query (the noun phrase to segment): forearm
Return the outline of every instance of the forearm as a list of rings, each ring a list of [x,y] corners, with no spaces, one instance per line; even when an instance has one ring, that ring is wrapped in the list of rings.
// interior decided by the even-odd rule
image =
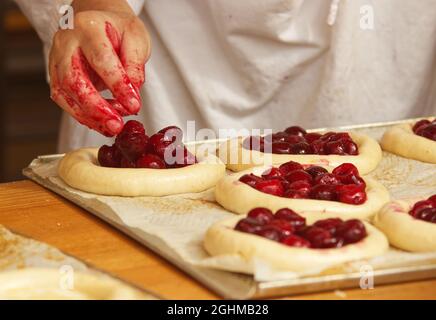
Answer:
[[[92,10],[96,10],[116,12],[122,12],[132,14],[133,12],[129,3],[125,0],[74,0],[72,4],[75,12],[78,12]]]

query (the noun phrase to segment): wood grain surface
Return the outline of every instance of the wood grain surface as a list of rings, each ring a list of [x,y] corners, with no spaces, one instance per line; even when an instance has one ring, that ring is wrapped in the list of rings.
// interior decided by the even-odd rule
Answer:
[[[149,250],[84,210],[51,192],[28,180],[10,183],[0,185],[0,223],[12,231],[52,245],[69,254],[95,267],[115,275],[125,280],[156,293],[164,298],[177,299],[217,299],[216,295],[181,271]],[[436,299],[436,279],[391,285],[377,286],[371,290],[352,289],[289,297],[299,299]]]

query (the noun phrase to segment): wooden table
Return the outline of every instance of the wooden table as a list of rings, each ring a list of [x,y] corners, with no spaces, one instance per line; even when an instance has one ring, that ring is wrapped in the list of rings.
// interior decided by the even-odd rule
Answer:
[[[12,183],[0,184],[0,223],[15,232],[47,243],[56,247],[68,254],[76,257],[95,267],[118,276],[141,287],[148,289],[166,298],[179,299],[214,299],[218,298],[215,294],[149,250],[124,235],[91,214],[51,192],[30,181],[21,181]],[[356,289],[297,296],[291,298],[319,299],[436,299],[436,279],[432,280],[422,281],[391,285],[377,286],[372,290],[364,290]]]

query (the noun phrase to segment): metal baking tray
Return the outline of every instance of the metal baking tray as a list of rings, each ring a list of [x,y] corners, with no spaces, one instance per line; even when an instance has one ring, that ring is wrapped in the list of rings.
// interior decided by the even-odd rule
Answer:
[[[361,276],[360,272],[338,272],[330,274],[322,274],[315,276],[308,276],[296,279],[261,282],[255,281],[252,276],[195,266],[182,260],[176,253],[167,249],[160,239],[155,236],[142,232],[134,228],[128,228],[115,217],[108,216],[97,209],[70,195],[70,193],[51,182],[40,177],[33,172],[32,165],[53,161],[63,156],[61,154],[41,156],[34,160],[31,165],[23,170],[23,174],[36,182],[69,200],[105,221],[142,244],[159,255],[163,257],[188,274],[224,298],[239,299],[252,299],[282,296],[350,288],[356,288],[360,286]],[[376,285],[426,279],[431,278],[436,278],[436,252],[433,258],[415,264],[391,267],[373,271],[374,283]],[[400,121],[330,128],[315,129],[310,131],[329,130],[377,130],[376,138],[380,138],[382,132],[390,126],[401,123],[409,123],[420,119],[410,119]]]

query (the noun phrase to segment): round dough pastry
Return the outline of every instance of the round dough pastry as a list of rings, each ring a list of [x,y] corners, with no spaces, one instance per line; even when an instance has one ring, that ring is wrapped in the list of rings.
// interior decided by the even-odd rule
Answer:
[[[242,144],[245,138],[240,137],[229,140],[220,145],[218,151],[221,159],[225,160],[227,168],[236,172],[246,170],[254,166],[265,165],[271,165],[280,164],[291,161],[307,164],[321,165],[335,167],[344,163],[352,163],[359,169],[360,174],[367,174],[376,168],[382,158],[382,154],[381,149],[377,141],[366,135],[349,132],[352,139],[358,145],[359,151],[359,155],[351,156],[353,155],[297,155],[273,154],[250,150],[243,148]]]
[[[388,250],[389,246],[386,237],[379,231],[368,223],[364,222],[367,232],[367,236],[357,243],[347,245],[341,248],[329,249],[316,249],[292,247],[255,235],[234,230],[235,225],[241,219],[238,217],[217,222],[208,229],[204,239],[204,247],[209,254],[213,256],[228,255],[240,255],[243,259],[249,263],[253,263],[254,258],[267,262],[272,267],[279,270],[299,272],[304,272],[316,268],[322,269],[347,262],[374,257],[382,254]],[[314,223],[314,219],[308,219],[308,224]]]
[[[58,171],[59,176],[70,186],[83,191],[97,194],[115,196],[162,196],[185,193],[194,193],[206,190],[214,186],[219,179],[225,175],[225,165],[216,157],[212,155],[201,159],[199,163],[182,168],[168,169],[126,168],[113,168],[103,167],[98,164],[97,156],[98,152],[98,148],[84,148],[66,154],[59,164]]]
[[[215,192],[216,201],[228,210],[238,214],[246,214],[252,209],[258,207],[266,207],[274,212],[282,208],[290,208],[305,217],[315,217],[319,219],[334,217],[339,217],[345,219],[356,218],[361,219],[365,219],[369,218],[378,212],[390,199],[389,193],[385,187],[375,180],[368,177],[363,177],[366,183],[367,200],[362,205],[354,205],[333,201],[306,199],[293,199],[271,195],[257,190],[238,180],[241,176],[248,173],[252,173],[259,175],[270,167],[257,167],[249,170],[229,175],[221,179],[216,185]]]
[[[385,233],[392,245],[401,249],[414,252],[423,252],[436,251],[436,224],[413,218],[408,212],[418,200],[397,200],[386,204],[380,212],[374,217],[374,224]]]
[[[81,300],[135,300],[156,299],[149,295],[125,284],[120,281],[104,276],[100,276],[75,272],[72,283],[72,289],[62,288],[63,276],[57,269],[48,269],[31,268],[18,270],[8,271],[0,273],[0,300]]]
[[[402,124],[391,127],[385,132],[381,140],[381,145],[384,150],[397,155],[407,158],[429,163],[432,163],[436,164],[436,142],[421,136],[415,134],[412,129],[415,123],[411,123],[409,124]],[[435,118],[428,118],[431,121]]]

